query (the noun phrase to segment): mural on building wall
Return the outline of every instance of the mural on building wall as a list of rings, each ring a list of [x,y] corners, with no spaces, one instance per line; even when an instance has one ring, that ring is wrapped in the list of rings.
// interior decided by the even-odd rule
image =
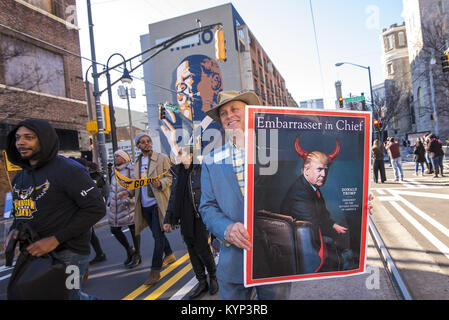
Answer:
[[[201,125],[201,133],[207,128],[218,127],[218,125],[212,122],[212,119],[206,116],[205,111],[209,110],[217,101],[218,93],[223,90],[223,84],[222,77],[219,66],[215,60],[205,55],[198,54],[185,57],[176,67],[173,76],[173,87],[176,92],[176,99],[179,109],[179,113],[166,109],[166,119],[161,122],[161,129],[167,141],[163,143],[166,150],[171,150],[172,155],[177,155],[178,145],[181,141],[186,142],[186,131],[183,135],[176,129],[185,128],[189,128],[188,122],[183,125],[184,122],[194,121],[195,125]],[[191,137],[191,127],[188,131]],[[183,116],[179,116],[180,112]]]

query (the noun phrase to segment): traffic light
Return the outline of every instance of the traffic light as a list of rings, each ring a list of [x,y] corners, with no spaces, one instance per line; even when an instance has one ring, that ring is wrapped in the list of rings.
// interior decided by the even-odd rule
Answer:
[[[339,97],[338,99],[340,108],[343,108],[344,106],[344,102],[342,97]]]
[[[163,120],[166,119],[166,115],[165,112],[166,114],[165,106],[164,108],[163,104],[160,104],[158,105],[159,109],[159,120]]]
[[[109,106],[103,104],[102,107],[103,105],[104,123],[104,132],[105,134],[109,134],[111,131],[111,121],[110,117]]]
[[[226,50],[225,46],[226,42],[224,36],[224,31],[218,27],[217,28],[214,37],[215,49],[215,53],[216,61],[226,61]]]
[[[90,146],[90,147],[93,151],[94,147],[94,143],[93,136],[89,136]]]
[[[382,129],[382,125],[381,121],[380,121],[376,119],[374,119],[373,122],[374,128],[375,126],[376,131],[380,131]]]
[[[442,56],[441,55],[442,71],[446,73],[449,72],[449,50],[446,50]]]

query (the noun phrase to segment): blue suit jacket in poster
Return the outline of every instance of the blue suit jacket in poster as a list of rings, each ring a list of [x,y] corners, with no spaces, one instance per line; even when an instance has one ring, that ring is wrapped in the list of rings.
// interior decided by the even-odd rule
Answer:
[[[223,245],[224,241],[224,234],[227,227],[231,224],[237,222],[244,223],[244,199],[234,172],[232,162],[232,146],[228,141],[223,147],[216,150],[204,157],[202,166],[201,185],[202,194],[199,210],[202,216],[203,221],[209,231],[222,241],[222,245],[220,249],[220,256],[217,271],[217,277],[222,281],[234,283],[243,283],[243,250],[233,245],[227,247]]]

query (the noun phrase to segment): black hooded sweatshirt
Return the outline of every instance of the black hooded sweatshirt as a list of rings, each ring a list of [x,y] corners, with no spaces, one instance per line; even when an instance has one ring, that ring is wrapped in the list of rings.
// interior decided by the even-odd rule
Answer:
[[[88,255],[90,251],[90,228],[105,215],[105,204],[98,189],[85,168],[73,160],[57,155],[59,144],[59,140],[55,130],[47,121],[35,119],[29,119],[21,122],[8,134],[7,141],[8,160],[24,169],[17,173],[12,182],[13,190],[13,206],[14,221],[11,229],[21,229],[24,223],[28,223],[38,234],[40,238],[55,236],[60,244],[54,251],[68,249],[78,254]],[[21,125],[36,133],[40,144],[40,155],[38,163],[34,166],[30,165],[29,161],[22,158],[15,145],[15,133]]]

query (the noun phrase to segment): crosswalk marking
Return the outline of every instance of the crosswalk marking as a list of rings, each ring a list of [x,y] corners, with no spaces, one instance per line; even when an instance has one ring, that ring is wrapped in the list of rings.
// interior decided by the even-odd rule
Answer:
[[[198,280],[194,277],[188,282],[171,297],[170,298],[169,300],[182,300],[186,295],[188,293],[195,287],[198,282]]]
[[[406,191],[390,190],[390,193],[393,195],[400,201],[408,207],[418,215],[432,225],[446,236],[448,236],[449,238],[449,229],[444,226],[440,223],[418,208],[414,205],[399,195]]]
[[[391,202],[391,203],[395,209],[415,227],[419,232],[439,250],[449,259],[449,248],[445,245],[430,232],[421,224],[409,214],[395,201]]]

